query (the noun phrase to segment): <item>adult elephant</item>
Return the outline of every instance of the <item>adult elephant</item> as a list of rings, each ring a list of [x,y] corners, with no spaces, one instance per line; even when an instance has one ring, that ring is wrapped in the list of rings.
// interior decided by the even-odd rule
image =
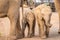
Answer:
[[[7,17],[10,19],[11,26],[10,27],[10,33],[8,38],[10,38],[7,40],[16,39],[13,37],[19,38],[22,36],[20,35],[21,33],[20,20],[19,21],[20,17],[18,16],[20,16],[19,12],[20,4],[20,0],[0,0],[0,18]]]
[[[59,16],[59,23],[60,24],[60,4],[60,0],[54,0],[55,6]],[[60,25],[59,24],[59,28],[58,34],[59,33],[60,35]]]

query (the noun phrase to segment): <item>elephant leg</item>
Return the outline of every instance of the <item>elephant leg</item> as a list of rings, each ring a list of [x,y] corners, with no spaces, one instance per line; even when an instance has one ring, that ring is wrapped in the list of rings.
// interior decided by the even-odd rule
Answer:
[[[32,32],[33,28],[33,23],[31,22],[29,22],[28,32],[29,31],[28,33],[28,37],[31,38],[32,36],[33,30]]]
[[[58,29],[58,34],[60,34],[60,10],[58,11],[58,15],[59,15],[59,29]],[[60,4],[59,4],[60,5]],[[60,6],[59,6],[60,7]]]
[[[22,21],[22,37],[26,36],[25,35],[24,32],[26,28],[26,24],[25,21]]]
[[[46,27],[45,34],[46,32],[46,37],[50,36],[49,35],[49,32],[50,28],[49,27],[45,25]]]
[[[28,36],[29,36],[31,31],[32,31],[31,36],[32,38],[34,36],[35,30],[35,20],[31,23],[33,24],[30,23],[32,27],[30,29],[30,25],[28,23]]]
[[[60,13],[59,16],[59,28],[58,32],[60,35]]]
[[[51,15],[48,16],[48,15],[44,17],[44,21],[46,21],[44,23],[46,27],[46,28],[45,32],[47,37],[48,37],[50,28],[52,25],[51,23],[50,25],[50,17]]]
[[[58,32],[60,35],[60,0],[54,0],[56,11],[58,12],[59,20],[59,28]]]
[[[33,23],[32,34],[32,36],[34,36],[35,30],[35,23],[36,21],[34,19]]]
[[[27,37],[29,37],[30,32],[30,28],[29,23],[27,23],[28,29],[28,33]]]
[[[46,22],[45,25],[45,29],[46,37],[48,37],[49,33],[50,27]]]
[[[45,32],[44,29],[44,21],[43,23],[42,19],[38,19],[37,22],[38,20],[38,25],[40,30],[39,31],[40,34],[39,34],[41,38],[46,38]]]
[[[9,7],[7,15],[10,20],[11,25],[10,28],[10,32],[9,39],[7,40],[13,40],[14,39],[15,40],[16,38],[16,29],[17,25],[16,27],[17,23],[16,25],[17,22],[19,10],[19,4],[17,2],[13,1],[11,3],[11,0],[9,2]]]
[[[16,28],[16,35],[17,39],[23,38],[22,37],[22,32],[20,24],[20,13],[18,16],[17,22],[16,25],[17,23]]]
[[[16,39],[16,25],[17,21],[15,17],[11,17],[10,15],[10,24],[11,22],[10,31],[9,39],[8,40]]]

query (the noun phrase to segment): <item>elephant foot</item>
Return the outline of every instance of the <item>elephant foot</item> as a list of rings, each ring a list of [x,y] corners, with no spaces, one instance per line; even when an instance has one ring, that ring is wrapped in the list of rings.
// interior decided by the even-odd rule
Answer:
[[[24,38],[24,34],[19,34],[15,37],[18,39]]]
[[[46,39],[48,37],[44,36],[39,36],[43,39]]]
[[[60,32],[57,33],[60,34]]]
[[[35,34],[32,34],[32,38],[34,35]]]
[[[49,37],[49,32],[44,32],[46,33],[46,37]]]
[[[30,34],[26,37],[30,38],[34,36],[34,34]]]
[[[26,36],[23,34],[22,37],[23,38]]]
[[[15,38],[20,39],[24,38],[23,37],[22,35],[19,35]]]
[[[33,36],[29,35],[26,37],[30,38]]]
[[[49,34],[46,34],[46,37],[49,37]]]

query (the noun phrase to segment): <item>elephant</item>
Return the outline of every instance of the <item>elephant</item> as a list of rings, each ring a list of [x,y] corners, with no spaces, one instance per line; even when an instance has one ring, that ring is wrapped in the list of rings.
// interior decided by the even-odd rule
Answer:
[[[46,25],[46,29],[45,33],[46,31],[46,35],[48,38],[49,32],[50,29],[48,28],[51,28],[52,24],[50,23],[51,19],[52,12],[50,6],[46,6],[45,8],[42,8],[41,12],[43,16],[42,15],[44,22],[45,27]]]
[[[48,6],[45,4],[40,4],[42,5],[38,5],[35,9],[34,7],[33,11],[35,15],[36,21],[37,19],[38,24],[40,31],[39,29],[40,33],[40,37],[42,38],[44,38],[48,37],[49,33],[49,30],[52,25],[50,22],[52,13],[50,6]],[[46,30],[44,32],[44,25],[45,27]]]
[[[8,17],[10,21],[10,25],[11,23],[10,28],[9,34],[7,38],[9,40],[15,39],[14,40],[18,38],[22,38],[21,35],[22,37],[21,33],[20,20],[19,7],[20,9],[20,1],[22,0],[0,0],[0,18]]]
[[[28,37],[33,37],[34,36],[34,30],[35,30],[35,23],[37,19],[38,25],[40,30],[39,31],[40,31],[40,36],[41,38],[45,38],[48,37],[48,34],[49,34],[49,29],[51,27],[50,20],[51,20],[51,14],[53,14],[51,12],[50,6],[47,6],[48,5],[42,4],[32,9],[30,8],[31,10],[28,9],[25,11],[25,15],[23,15],[23,21],[22,22],[23,25],[22,25],[22,33],[24,38],[24,32],[27,24],[28,25]],[[46,30],[44,31],[44,25],[46,26]],[[28,10],[29,10],[29,11]],[[46,31],[46,32],[45,32]]]
[[[59,25],[60,23],[60,0],[54,0],[55,7],[57,12],[58,12],[59,18]],[[60,24],[59,27],[58,33],[60,34]]]
[[[25,8],[24,12],[26,13],[24,14],[23,14],[22,27],[22,32],[23,38],[25,36],[24,32],[26,28],[27,25],[28,28],[28,33],[27,37],[31,38],[31,37],[35,36],[34,35],[35,23],[35,17],[31,9],[29,8]],[[28,10],[29,10],[29,11],[28,12]]]

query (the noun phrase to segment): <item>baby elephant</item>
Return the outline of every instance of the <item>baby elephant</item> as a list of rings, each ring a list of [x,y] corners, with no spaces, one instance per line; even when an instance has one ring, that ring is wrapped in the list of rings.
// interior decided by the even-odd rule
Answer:
[[[52,12],[50,6],[44,6],[46,7],[42,8],[41,12],[43,16],[42,15],[44,23],[46,29],[45,33],[46,31],[46,36],[48,37],[49,32],[49,28],[53,25],[51,24],[50,23]]]
[[[52,14],[50,6],[48,6],[45,4],[40,4],[42,5],[38,5],[35,9],[34,7],[33,11],[35,15],[36,21],[37,19],[38,24],[40,31],[39,29],[40,35],[41,38],[45,38],[48,37],[49,31],[49,29],[51,26],[50,22],[51,18],[51,14]],[[46,30],[44,32],[44,25],[45,27]],[[46,35],[45,36],[45,34],[46,34]]]
[[[24,15],[23,13],[23,17],[22,26],[22,30],[23,38],[25,36],[24,33],[24,32],[26,28],[26,24],[28,27],[28,37],[30,37],[34,36],[34,32],[35,24],[35,17],[31,9],[27,8],[27,10],[26,10]]]

